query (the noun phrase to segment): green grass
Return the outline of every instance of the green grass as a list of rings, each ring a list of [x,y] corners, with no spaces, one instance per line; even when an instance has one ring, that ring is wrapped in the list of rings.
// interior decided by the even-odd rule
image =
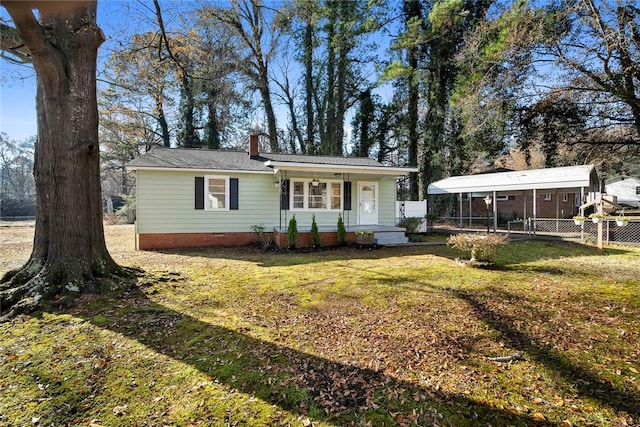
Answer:
[[[308,420],[317,426],[448,425],[632,425],[640,420],[640,282],[640,249],[608,248],[600,255],[595,248],[573,244],[530,241],[509,244],[499,252],[496,265],[486,269],[459,268],[454,261],[456,254],[444,245],[432,245],[372,250],[343,249],[313,253],[264,253],[250,248],[189,250],[162,253],[132,251],[131,227],[107,227],[109,249],[118,262],[147,270],[138,280],[138,289],[119,299],[88,295],[70,312],[21,317],[0,327],[0,425],[90,425],[306,425]],[[29,256],[29,229],[11,232],[11,239],[0,240],[0,274]],[[520,353],[523,360],[503,364],[489,358]]]

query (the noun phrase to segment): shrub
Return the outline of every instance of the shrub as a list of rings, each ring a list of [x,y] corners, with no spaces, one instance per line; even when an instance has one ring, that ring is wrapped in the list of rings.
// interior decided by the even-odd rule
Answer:
[[[499,248],[507,243],[507,239],[504,235],[481,233],[475,234],[460,234],[449,237],[447,244],[472,261],[470,262],[481,261],[492,261],[495,257]]]
[[[405,228],[407,234],[413,234],[418,233],[419,228],[421,225],[424,219],[423,217],[406,217],[399,220],[398,226]]]
[[[294,214],[289,222],[288,229],[287,228],[288,235],[288,239],[289,247],[291,248],[295,248],[295,245],[298,234],[297,226],[297,222]]]
[[[338,218],[337,227],[337,233],[338,241],[340,245],[345,245],[346,243],[346,237],[347,235],[343,220],[341,215],[339,214]]]
[[[260,224],[256,225],[252,225],[249,229],[257,235],[257,238],[261,245],[263,249],[267,249],[271,247],[273,242],[273,238],[271,233],[265,233],[265,228],[264,224]]]
[[[320,237],[318,228],[315,217],[315,213],[314,215],[313,213],[312,220],[310,231],[311,236],[312,244],[315,248],[320,246]]]

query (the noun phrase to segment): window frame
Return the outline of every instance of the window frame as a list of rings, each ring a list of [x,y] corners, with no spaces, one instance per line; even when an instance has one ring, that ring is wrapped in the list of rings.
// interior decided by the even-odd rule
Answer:
[[[553,193],[545,193],[544,196],[544,200],[547,201],[552,201]]]
[[[507,201],[509,200],[509,196],[508,194],[506,195],[496,195],[496,201]]]
[[[204,211],[230,211],[230,176],[212,175],[204,175]],[[223,180],[225,181],[225,208],[209,207],[209,181],[214,179]]]
[[[326,203],[324,208],[309,208],[309,185],[315,180],[306,178],[290,178],[290,192],[289,196],[290,210],[300,212],[342,212],[344,205],[344,185],[342,180],[316,180],[320,184],[326,184]],[[296,183],[302,183],[303,187],[303,192],[302,196],[303,200],[303,208],[295,207],[294,201],[294,197],[300,197],[300,195],[295,192]],[[332,184],[339,184],[340,193],[338,196],[334,196],[331,191],[332,189]],[[339,198],[340,204],[339,208],[331,208],[333,197]]]
[[[564,203],[570,202],[569,201],[569,193],[562,193],[562,200],[560,200]]]

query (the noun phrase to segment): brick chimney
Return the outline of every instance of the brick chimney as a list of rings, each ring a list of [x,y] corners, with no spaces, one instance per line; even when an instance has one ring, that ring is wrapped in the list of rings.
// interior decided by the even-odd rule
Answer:
[[[258,135],[254,133],[250,133],[249,150],[249,154],[251,158],[255,158],[259,156],[259,152]]]

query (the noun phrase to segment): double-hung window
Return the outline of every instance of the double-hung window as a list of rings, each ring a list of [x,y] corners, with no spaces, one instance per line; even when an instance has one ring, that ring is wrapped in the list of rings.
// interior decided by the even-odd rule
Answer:
[[[342,210],[342,186],[341,182],[333,181],[304,180],[292,180],[291,205],[293,210]]]
[[[229,210],[229,177],[221,176],[205,176],[205,210]]]

